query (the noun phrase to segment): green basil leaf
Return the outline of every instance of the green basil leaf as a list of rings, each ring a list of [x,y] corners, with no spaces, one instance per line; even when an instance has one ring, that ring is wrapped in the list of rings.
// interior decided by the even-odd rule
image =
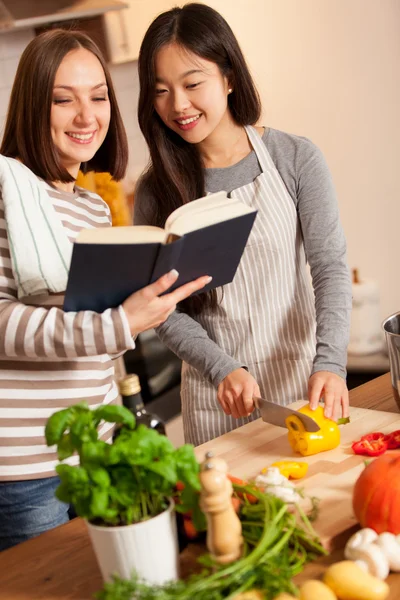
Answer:
[[[74,454],[75,448],[70,436],[70,435],[65,433],[61,438],[57,445],[57,450],[58,456],[61,461],[66,459]]]
[[[135,426],[135,418],[133,414],[130,410],[123,406],[119,405],[106,405],[98,408],[94,411],[95,417],[98,421],[102,420],[108,422],[121,424],[133,430]]]
[[[195,529],[199,532],[206,531],[207,529],[207,521],[206,517],[199,507],[199,505],[193,507],[192,515],[192,519]]]
[[[108,508],[109,498],[108,490],[97,487],[92,488],[92,496],[90,506],[91,513],[93,517],[103,517]]]
[[[105,442],[101,440],[95,441],[89,441],[83,443],[80,451],[80,460],[81,464],[91,463],[98,464],[104,464],[107,452],[110,447],[110,445]]]
[[[98,486],[104,489],[108,489],[111,484],[111,480],[109,475],[106,469],[100,467],[96,467],[90,466],[92,467],[87,467],[87,471],[90,478],[93,483]]]
[[[168,461],[159,461],[157,462],[152,462],[146,467],[151,471],[158,474],[167,481],[173,486],[178,482],[177,472],[175,466],[171,461],[167,462]]]
[[[47,446],[51,446],[58,443],[67,429],[73,417],[73,412],[71,408],[67,408],[56,412],[48,418],[45,428],[45,435]]]
[[[196,459],[193,446],[189,444],[185,444],[176,450],[175,455],[176,464],[178,475],[178,479],[183,483],[190,486],[196,490],[200,491],[199,469],[199,465]]]
[[[86,486],[89,482],[89,478],[86,469],[82,467],[78,466],[73,466],[66,464],[61,464],[56,467],[56,471],[62,481],[72,486]]]
[[[55,492],[55,496],[62,502],[69,504],[72,502],[72,495],[69,488],[68,484],[65,482],[61,482],[59,486],[56,488]]]

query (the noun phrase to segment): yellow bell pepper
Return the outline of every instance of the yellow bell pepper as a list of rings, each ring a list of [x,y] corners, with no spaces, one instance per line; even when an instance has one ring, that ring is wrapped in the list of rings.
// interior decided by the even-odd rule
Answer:
[[[336,422],[324,416],[324,410],[322,406],[318,406],[316,410],[312,410],[308,405],[306,405],[298,411],[314,419],[320,427],[320,430],[316,432],[307,432],[299,418],[295,414],[286,418],[286,424],[288,428],[288,439],[290,444],[294,451],[299,453],[304,456],[308,456],[335,448],[340,444],[340,431]]]
[[[282,475],[290,479],[300,479],[305,476],[308,470],[308,464],[304,462],[301,462],[284,460],[282,461],[277,461],[270,465],[272,467],[277,467]],[[269,467],[267,467],[261,471],[265,473]]]

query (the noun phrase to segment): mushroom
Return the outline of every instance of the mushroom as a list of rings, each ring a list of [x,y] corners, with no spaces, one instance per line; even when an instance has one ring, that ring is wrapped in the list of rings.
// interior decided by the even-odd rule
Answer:
[[[287,504],[291,504],[299,502],[301,497],[294,489],[284,486],[269,486],[266,491],[271,494],[280,499]]]
[[[262,488],[266,492],[279,498],[286,503],[290,504],[299,502],[301,497],[297,492],[293,483],[288,480],[288,478],[281,474],[277,467],[269,467],[264,474],[257,475],[255,482],[258,487]]]
[[[378,538],[378,534],[374,530],[370,528],[363,528],[355,533],[348,541],[345,548],[345,557],[352,560],[354,556],[354,550],[360,547],[363,547],[373,542]]]
[[[389,561],[383,549],[374,542],[379,537],[374,530],[365,528],[353,535],[349,540],[346,545],[344,554],[347,559],[353,560],[361,567],[372,575],[382,580],[386,579],[389,573]]]
[[[260,484],[261,486],[278,485],[284,485],[288,487],[293,487],[293,483],[289,482],[288,478],[281,474],[280,470],[276,467],[270,467],[266,470],[265,474],[261,474],[256,477],[256,484]]]
[[[386,532],[379,535],[375,543],[384,553],[389,563],[390,570],[396,572],[400,572],[400,536],[397,536],[392,533]]]

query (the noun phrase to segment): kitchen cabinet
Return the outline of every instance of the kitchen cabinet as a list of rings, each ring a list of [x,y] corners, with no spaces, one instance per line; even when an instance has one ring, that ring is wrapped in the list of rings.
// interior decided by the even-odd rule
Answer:
[[[0,0],[0,31],[16,30],[43,26],[52,23],[57,23],[82,19],[101,15],[108,11],[120,10],[127,5],[123,0],[37,0],[33,2],[30,0],[19,0],[16,2],[13,0]]]
[[[116,64],[130,61],[137,60],[139,53],[141,42],[148,27],[157,15],[176,5],[176,3],[168,0],[129,0],[124,0],[129,6],[125,9],[104,15],[104,20],[108,49],[108,54],[110,62]]]

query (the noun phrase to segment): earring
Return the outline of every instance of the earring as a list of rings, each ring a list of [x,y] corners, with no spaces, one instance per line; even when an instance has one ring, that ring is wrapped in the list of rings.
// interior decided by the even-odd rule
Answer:
[[[228,89],[228,94],[232,93],[233,91],[233,89],[231,88]]]

